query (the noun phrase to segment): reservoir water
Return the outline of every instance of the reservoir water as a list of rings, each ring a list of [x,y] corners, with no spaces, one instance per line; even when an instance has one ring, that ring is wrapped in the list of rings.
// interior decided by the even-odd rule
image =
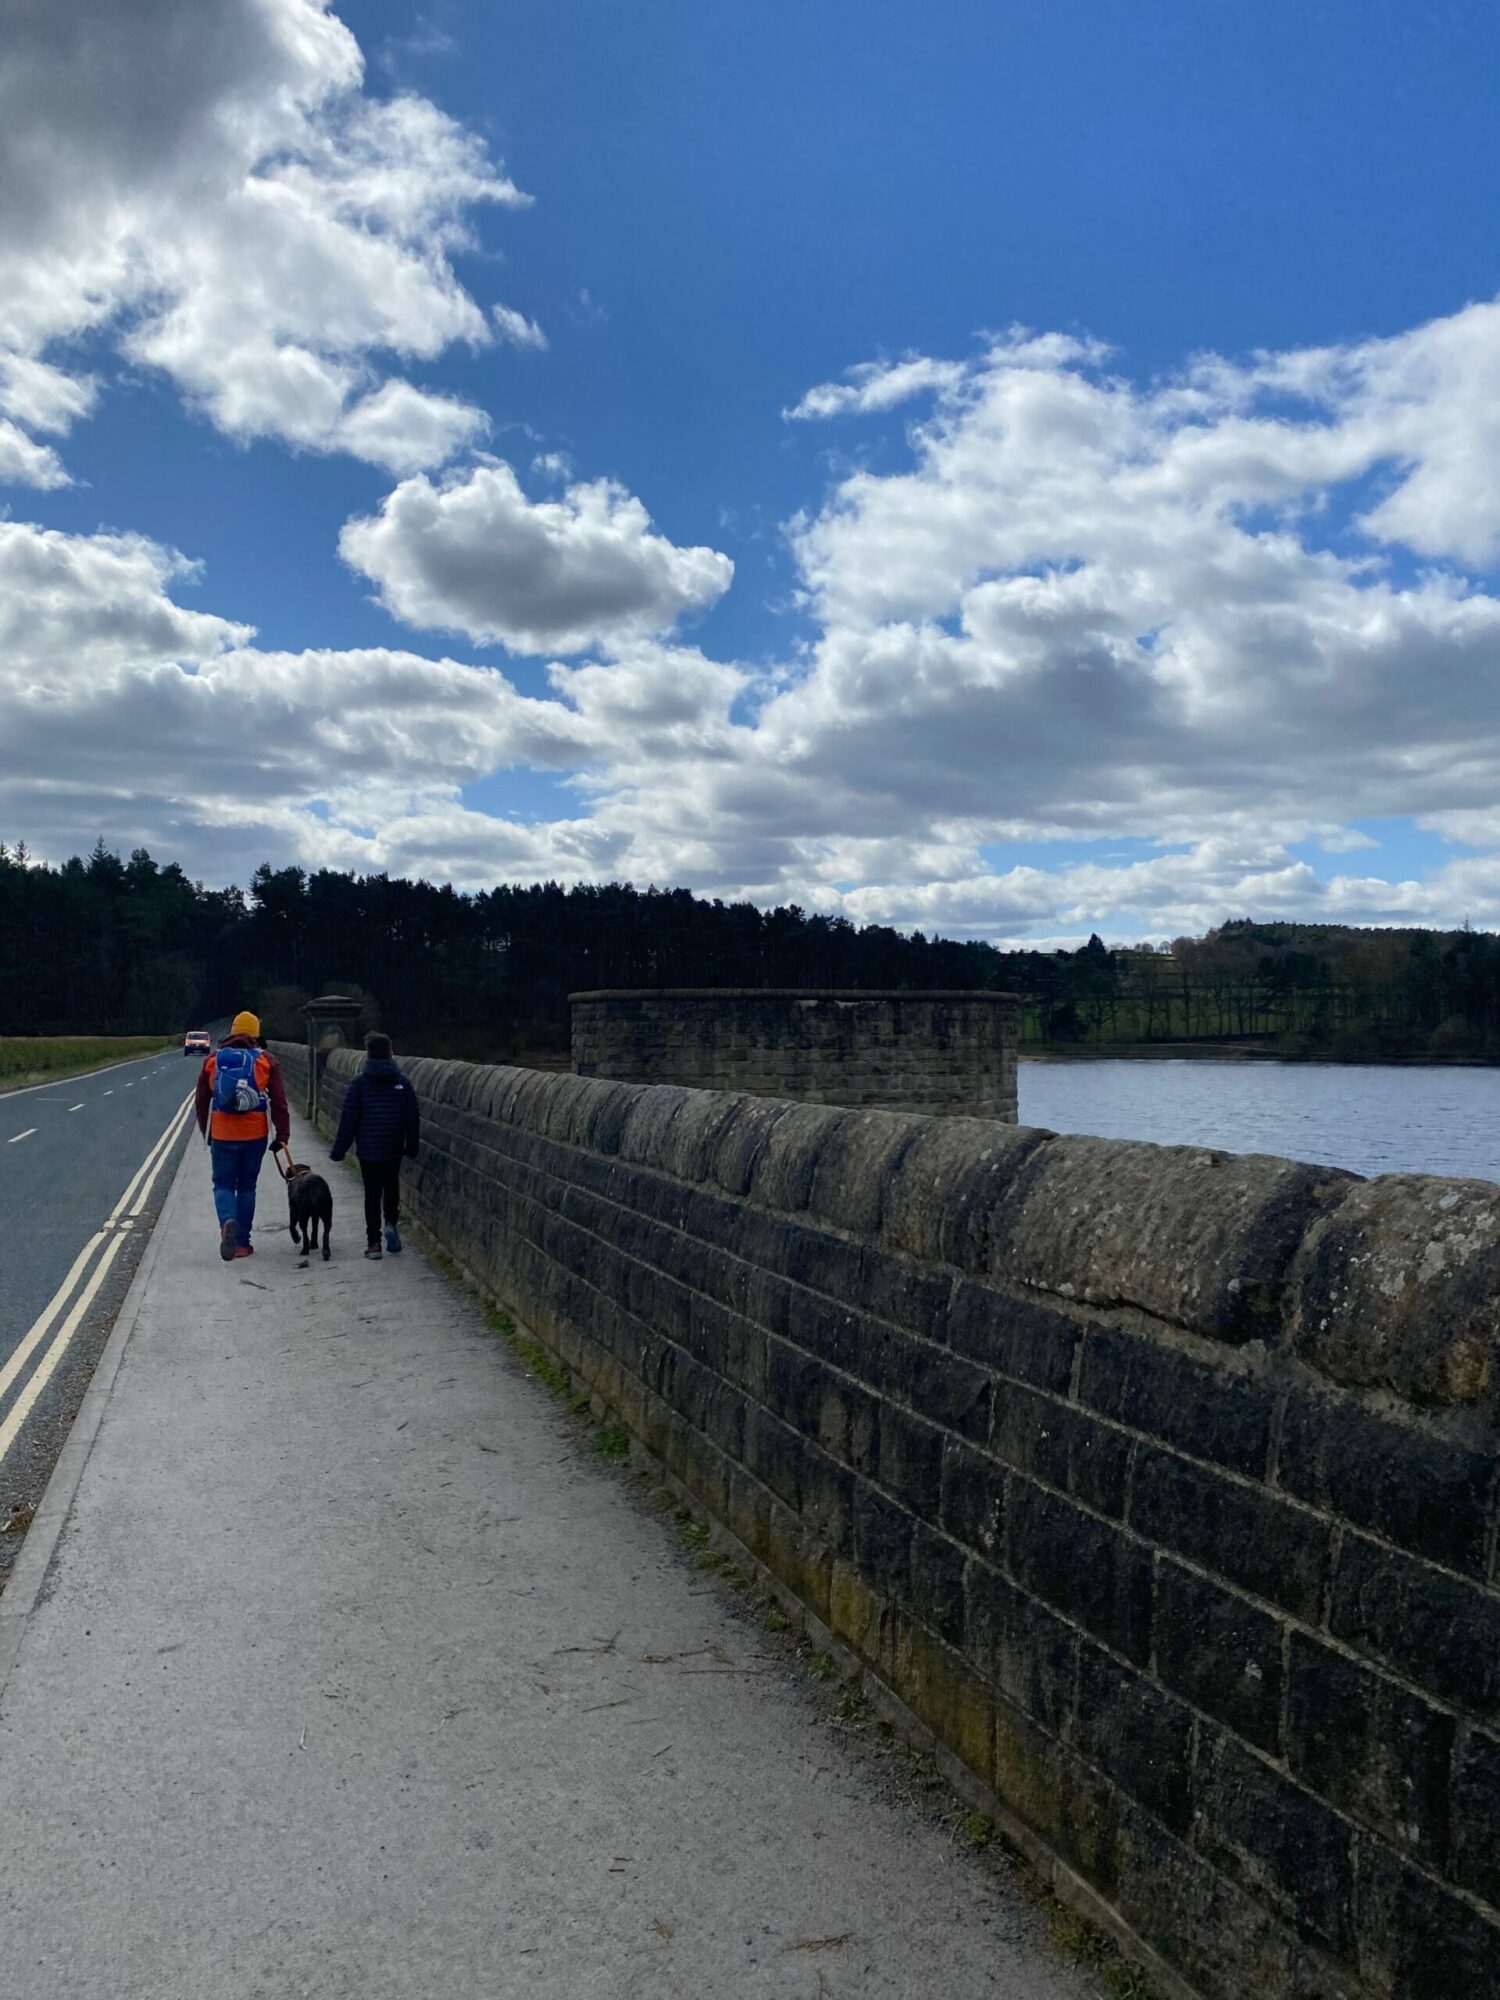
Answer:
[[[1088,1060],[1019,1064],[1019,1122],[1069,1132],[1267,1153],[1347,1168],[1364,1175],[1399,1172],[1500,1178],[1500,1068],[1396,1067],[1201,1061]]]

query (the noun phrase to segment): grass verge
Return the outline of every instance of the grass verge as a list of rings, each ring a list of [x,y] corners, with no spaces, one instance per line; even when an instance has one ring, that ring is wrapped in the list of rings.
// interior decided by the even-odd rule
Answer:
[[[101,1068],[177,1047],[176,1038],[59,1036],[53,1037],[0,1037],[0,1093]]]

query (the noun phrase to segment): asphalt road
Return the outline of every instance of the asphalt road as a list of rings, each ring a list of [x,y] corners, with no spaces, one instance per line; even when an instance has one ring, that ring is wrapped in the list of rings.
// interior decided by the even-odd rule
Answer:
[[[0,1095],[0,1579],[19,1546],[18,1523],[38,1500],[163,1200],[190,1130],[197,1143],[188,1099],[201,1063],[174,1050],[78,1077]],[[203,1229],[211,1234],[214,1222],[205,1163]]]

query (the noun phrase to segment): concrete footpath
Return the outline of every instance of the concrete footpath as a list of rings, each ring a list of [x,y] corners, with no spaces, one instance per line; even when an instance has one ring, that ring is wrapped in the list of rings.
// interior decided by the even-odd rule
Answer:
[[[284,1227],[284,1195],[267,1166],[255,1258],[219,1262],[205,1156],[190,1147],[27,1556],[39,1567],[49,1521],[78,1481],[34,1606],[0,1597],[18,1651],[0,1698],[0,1988],[9,2000],[417,2000],[798,1998],[1080,2000],[1099,1989],[1056,1953],[1019,1892],[915,1813],[868,1750],[833,1727],[761,1631],[696,1570],[456,1293],[415,1252],[367,1264],[354,1183],[335,1169],[334,1261],[300,1268]],[[297,1156],[319,1159],[323,1149],[299,1126]]]

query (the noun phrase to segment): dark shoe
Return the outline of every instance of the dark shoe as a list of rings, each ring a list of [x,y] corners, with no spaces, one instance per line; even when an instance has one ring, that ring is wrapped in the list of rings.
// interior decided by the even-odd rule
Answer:
[[[233,1255],[236,1259],[249,1257],[254,1254],[253,1246],[247,1245],[240,1245],[234,1250]]]
[[[398,1254],[402,1252],[403,1246],[396,1226],[392,1224],[387,1226],[385,1230],[385,1246],[387,1251],[392,1254]]]
[[[382,1250],[378,1241],[368,1245],[363,1255],[368,1259],[379,1260],[382,1256]]]
[[[236,1254],[237,1231],[236,1223],[231,1219],[225,1221],[221,1227],[219,1243],[219,1253],[222,1261],[231,1261]]]

